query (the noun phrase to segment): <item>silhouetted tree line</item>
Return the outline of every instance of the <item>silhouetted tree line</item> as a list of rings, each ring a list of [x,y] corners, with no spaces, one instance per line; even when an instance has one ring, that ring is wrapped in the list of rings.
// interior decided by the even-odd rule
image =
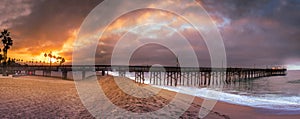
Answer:
[[[0,63],[3,68],[2,69],[2,73],[3,75],[7,75],[7,65],[15,66],[17,65],[21,65],[17,62],[23,62],[23,60],[22,59],[8,58],[7,56],[8,50],[12,47],[13,43],[13,41],[11,37],[10,36],[10,32],[6,29],[5,29],[1,32],[0,37],[0,38],[2,42],[3,47],[2,49],[0,45]],[[44,54],[45,57],[49,57],[50,59],[50,67],[52,62],[51,59],[53,58],[57,59],[56,60],[60,65],[64,63],[65,61],[65,59],[64,58],[60,56],[56,56],[52,55],[52,52],[48,53],[50,54]],[[38,63],[38,61],[35,62]],[[40,63],[42,62],[41,60]],[[26,63],[25,65],[27,65]],[[33,61],[32,62],[33,64]]]
[[[65,62],[65,58],[64,58],[60,56],[58,56],[52,55],[52,52],[48,53],[50,54],[45,53],[44,56],[45,58],[48,57],[50,58],[50,67],[52,63],[51,59],[53,58],[56,59],[59,64],[60,65],[61,65]]]

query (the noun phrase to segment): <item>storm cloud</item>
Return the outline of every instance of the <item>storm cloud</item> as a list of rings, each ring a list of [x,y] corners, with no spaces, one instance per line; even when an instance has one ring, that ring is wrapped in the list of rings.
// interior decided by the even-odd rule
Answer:
[[[300,15],[298,12],[300,9],[300,2],[295,0],[286,1],[278,0],[253,0],[249,1],[229,0],[220,2],[216,0],[205,0],[203,1],[204,6],[212,16],[217,17],[225,22],[224,20],[230,21],[228,24],[220,29],[225,43],[227,56],[230,65],[251,65],[255,64],[259,65],[290,64],[300,64],[300,36]]]
[[[263,67],[267,65],[300,65],[300,16],[299,12],[300,8],[300,2],[296,0],[290,0],[286,1],[280,0],[226,0],[222,1],[216,0],[197,0],[200,5],[207,11],[216,24],[221,34],[225,44],[228,66],[237,67],[247,66],[249,67],[255,65]],[[84,59],[85,53],[89,51],[87,46],[80,54],[72,54],[72,44],[75,39],[81,24],[92,9],[102,2],[99,0],[67,0],[63,1],[57,0],[45,0],[41,1],[31,0],[5,0],[0,6],[0,29],[8,28],[12,33],[14,42],[11,52],[13,56],[27,55],[32,56],[40,55],[42,52],[57,51],[71,62],[72,55],[81,55]],[[210,63],[209,54],[205,43],[200,34],[195,31],[190,29],[187,24],[181,22],[174,15],[157,15],[163,13],[155,11],[140,10],[140,12],[129,13],[118,19],[110,25],[114,32],[106,33],[106,37],[99,40],[99,45],[95,55],[97,63],[109,64],[113,48],[119,35],[129,29],[130,25],[134,26],[134,24],[150,18],[157,19],[158,23],[165,22],[163,19],[172,21],[169,25],[179,28],[179,32],[186,35],[196,54],[201,65],[206,65]],[[143,60],[149,63],[149,57],[154,57],[152,64],[159,63],[169,65],[174,63],[174,54],[170,53],[169,49],[161,46],[149,45],[135,52],[131,59],[133,63],[135,59],[138,64],[143,64]],[[181,8],[188,12],[187,14],[193,15],[197,13],[193,7],[198,7],[195,5],[184,4]],[[181,1],[165,2],[167,1],[158,1],[156,5],[180,6]],[[164,29],[155,29],[152,31],[158,34],[163,33],[167,34],[171,31],[164,31]],[[131,5],[128,3],[115,9],[113,5],[111,10],[118,10]],[[145,56],[152,47],[155,54],[148,53],[150,56]],[[138,35],[145,31],[132,33]],[[176,39],[171,33],[169,38]],[[201,16],[195,16],[195,19],[201,19]],[[166,56],[160,59],[159,56]],[[104,20],[106,16],[101,16]],[[182,47],[178,45],[179,50]],[[181,23],[174,23],[179,21]]]

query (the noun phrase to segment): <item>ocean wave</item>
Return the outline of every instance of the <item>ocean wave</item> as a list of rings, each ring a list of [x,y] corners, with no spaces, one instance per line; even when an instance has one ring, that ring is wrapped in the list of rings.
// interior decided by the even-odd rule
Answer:
[[[225,102],[233,104],[243,105],[252,107],[269,109],[276,110],[281,110],[294,111],[298,114],[300,114],[300,96],[298,96],[294,95],[294,96],[278,94],[266,94],[252,95],[248,93],[244,92],[248,95],[243,95],[243,92],[235,91],[231,91],[236,93],[230,93],[222,91],[222,89],[199,88],[195,87],[191,87],[177,86],[178,87],[170,86],[163,86],[153,85],[153,86],[164,89],[177,92],[180,93],[191,95],[203,98],[216,100]],[[125,75],[129,78],[133,80],[134,80],[134,75],[130,73]],[[109,72],[110,75],[117,76],[118,74],[119,73],[113,72]],[[147,84],[149,83],[146,79],[145,83]]]
[[[186,87],[180,87],[160,86],[155,86],[161,88],[186,94],[204,98],[222,101],[225,102],[234,104],[243,105],[254,107],[271,109],[280,110],[292,110],[294,111],[299,110],[300,112],[300,96],[293,96],[273,95],[274,94],[270,95],[267,94],[258,96],[244,95],[233,94],[215,90],[207,88]]]

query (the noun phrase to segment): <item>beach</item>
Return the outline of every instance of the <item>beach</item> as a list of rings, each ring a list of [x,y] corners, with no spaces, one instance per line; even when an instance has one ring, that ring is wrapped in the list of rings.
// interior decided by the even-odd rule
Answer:
[[[0,78],[0,117],[3,118],[94,118],[92,114],[84,107],[77,92],[74,81],[66,80],[62,80],[58,78],[31,76],[20,76],[22,77],[4,78]],[[170,91],[156,88],[148,85],[135,83],[131,80],[118,77],[113,80],[112,76],[105,76],[101,77],[98,77],[98,82],[106,96],[116,107],[124,109],[129,113],[142,114],[159,110],[170,103],[174,98],[174,96],[178,93]],[[282,115],[271,113],[269,110],[231,104],[219,101],[205,118],[210,119],[234,119],[243,118],[247,119],[258,118],[268,118],[281,119],[285,118],[294,119],[298,119],[300,115]],[[197,118],[203,100],[202,98],[195,97],[191,104],[189,104],[183,101],[178,103],[172,104],[171,107],[178,109],[182,108],[182,105],[189,105],[189,108],[179,118]],[[122,91],[114,81],[121,81],[124,87],[138,93],[135,95],[150,95],[150,97],[144,98],[140,98],[128,94]],[[171,118],[179,112],[166,112],[162,115],[150,115],[150,118]],[[106,114],[107,118],[117,117],[118,118],[118,112],[110,112],[112,113]],[[193,98],[191,95],[180,94],[180,98]],[[105,110],[112,107],[103,106],[102,109]],[[130,117],[119,117],[120,118],[131,118]],[[158,93],[154,92],[158,90]]]

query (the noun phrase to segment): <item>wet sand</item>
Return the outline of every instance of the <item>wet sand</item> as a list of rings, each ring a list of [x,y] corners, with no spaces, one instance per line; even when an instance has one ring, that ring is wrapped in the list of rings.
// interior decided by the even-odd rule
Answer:
[[[77,92],[74,81],[63,80],[55,78],[28,76],[19,77],[0,79],[0,118],[94,118],[84,106],[81,101]],[[130,113],[140,114],[144,114],[148,112],[158,111],[160,109],[166,106],[180,110],[184,105],[189,105],[189,107],[180,118],[197,118],[203,99],[195,97],[191,104],[180,100],[178,103],[170,104],[176,94],[175,92],[169,91],[134,83],[130,80],[124,80],[124,78],[116,78],[116,81],[121,82],[122,87],[126,87],[121,90],[111,76],[106,76],[104,77],[100,77],[98,81],[106,97],[117,107],[125,110]],[[264,110],[253,108],[251,107],[235,105],[222,102],[218,102],[214,108],[205,118],[212,119],[223,119],[230,118],[234,119],[239,118],[273,118],[280,119],[286,118],[293,119],[300,118],[300,115],[280,115],[264,113]],[[150,118],[170,118],[179,113],[175,111],[171,112],[166,111],[165,114],[159,115],[152,114]],[[192,98],[192,96],[181,94],[180,95],[179,99]],[[110,112],[108,118],[115,117],[117,118],[117,112]],[[134,96],[124,92],[124,89],[128,91],[133,92]],[[99,107],[105,110],[109,110],[110,107],[104,106]],[[121,118],[128,118],[131,116],[125,117],[118,117]],[[140,97],[137,96],[146,96],[146,98]]]

